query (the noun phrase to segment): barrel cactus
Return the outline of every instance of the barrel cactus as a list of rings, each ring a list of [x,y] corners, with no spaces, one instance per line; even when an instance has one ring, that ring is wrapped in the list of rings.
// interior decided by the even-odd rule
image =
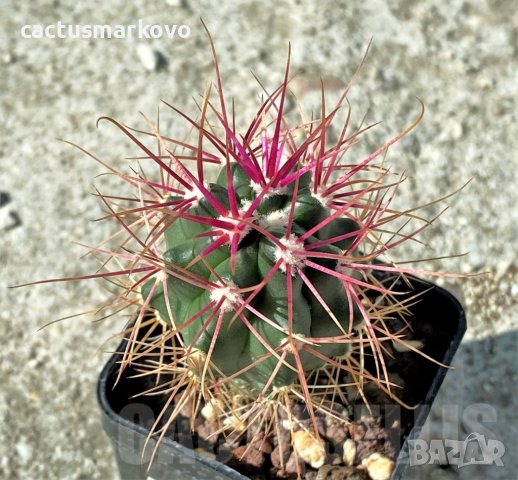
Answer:
[[[380,274],[403,275],[414,270],[379,261],[389,250],[416,235],[424,226],[408,230],[408,221],[425,221],[412,210],[400,212],[391,205],[401,180],[380,162],[389,147],[418,125],[424,110],[415,121],[364,158],[346,161],[345,157],[370,126],[352,130],[350,111],[346,113],[344,126],[336,131],[333,124],[346,103],[348,88],[328,113],[323,102],[320,119],[290,126],[284,111],[288,89],[289,60],[283,83],[262,102],[249,127],[238,135],[224,98],[216,57],[218,109],[208,89],[202,100],[199,119],[193,119],[166,103],[188,122],[198,137],[193,143],[164,136],[146,117],[150,131],[132,129],[104,116],[128,136],[157,170],[155,177],[144,173],[150,169],[138,166],[136,174],[128,175],[107,167],[136,190],[133,207],[121,208],[122,196],[100,196],[121,228],[112,238],[122,239],[116,249],[95,247],[94,254],[105,254],[123,268],[88,276],[127,279],[125,290],[116,296],[116,304],[139,305],[136,320],[131,323],[129,341],[120,368],[149,359],[151,373],[173,373],[174,392],[203,397],[199,405],[220,395],[228,399],[240,391],[255,408],[264,400],[283,392],[305,402],[313,417],[313,393],[320,399],[325,389],[313,388],[308,380],[324,370],[339,372],[360,389],[365,381],[374,382],[391,395],[391,385],[385,365],[385,342],[405,341],[385,328],[384,315],[404,308]],[[144,324],[148,329],[150,315],[165,333],[158,336],[139,332]],[[377,371],[369,374],[363,367],[364,350],[372,351]],[[142,139],[142,134],[157,140],[157,151],[151,149]],[[327,388],[340,395],[344,386],[331,383]],[[172,358],[165,362],[164,351],[172,352]],[[156,348],[162,352],[157,367]]]

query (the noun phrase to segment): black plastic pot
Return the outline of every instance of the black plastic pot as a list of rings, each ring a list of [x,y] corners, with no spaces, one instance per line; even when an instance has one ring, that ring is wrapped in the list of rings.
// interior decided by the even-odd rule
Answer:
[[[130,379],[131,371],[127,370],[115,387],[118,357],[114,354],[104,368],[98,381],[98,396],[104,430],[112,442],[122,480],[145,480],[149,478],[155,480],[244,480],[248,478],[222,463],[209,458],[193,450],[194,446],[187,436],[182,436],[178,442],[166,437],[161,442],[148,473],[149,458],[153,449],[153,439],[144,452],[143,447],[151,427],[160,410],[152,404],[151,397],[130,398],[143,391],[143,386],[134,379]],[[417,338],[426,338],[432,332],[433,342],[427,341],[424,351],[445,365],[450,365],[466,329],[466,321],[463,308],[456,298],[447,291],[437,286],[417,280],[412,280],[413,293],[424,292],[417,303],[412,306],[412,326]],[[412,362],[419,362],[419,382],[414,385],[414,395],[421,404],[413,413],[413,423],[407,426],[391,480],[401,480],[409,464],[409,441],[418,438],[434,400],[448,370],[413,353]],[[401,291],[409,290],[405,284]]]

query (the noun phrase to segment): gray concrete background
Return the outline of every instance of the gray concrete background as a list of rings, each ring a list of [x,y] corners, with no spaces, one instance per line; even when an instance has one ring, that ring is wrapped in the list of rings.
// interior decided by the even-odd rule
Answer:
[[[73,141],[125,169],[124,156],[136,154],[134,149],[112,126],[94,127],[99,115],[111,115],[125,123],[143,126],[139,110],[153,116],[161,98],[194,113],[193,95],[199,94],[212,75],[210,51],[198,17],[206,19],[217,45],[228,96],[235,95],[241,122],[255,109],[258,88],[249,71],[253,70],[272,89],[281,79],[289,40],[293,49],[293,70],[302,72],[293,86],[306,106],[317,106],[319,76],[323,76],[332,97],[350,77],[370,38],[374,37],[371,53],[351,98],[357,120],[369,109],[368,120],[385,122],[365,140],[369,149],[408,124],[419,110],[415,95],[424,100],[428,112],[417,130],[388,153],[395,170],[409,172],[410,178],[401,191],[400,205],[412,205],[438,197],[473,179],[461,194],[447,201],[450,210],[421,237],[432,246],[419,256],[440,256],[469,252],[469,255],[425,264],[453,272],[489,272],[476,280],[448,280],[448,284],[465,300],[470,327],[456,362],[460,367],[449,375],[433,412],[428,434],[463,438],[483,421],[484,433],[506,443],[505,467],[423,468],[410,472],[407,478],[452,479],[517,479],[517,267],[516,262],[517,212],[517,152],[518,17],[512,0],[339,1],[219,2],[181,0],[86,2],[52,0],[35,2],[4,0],[0,7],[0,113],[3,127],[0,142],[0,229],[1,299],[0,477],[8,479],[117,479],[111,449],[101,430],[95,399],[95,378],[108,355],[100,353],[104,340],[122,326],[121,318],[93,325],[90,318],[74,318],[37,331],[45,322],[95,306],[104,293],[100,284],[88,282],[8,290],[6,286],[37,279],[89,272],[96,264],[78,260],[82,250],[71,242],[96,243],[109,233],[109,226],[90,221],[103,213],[100,204],[92,195],[92,183],[101,168],[79,152],[57,141],[57,137]],[[189,39],[125,40],[22,39],[19,28],[26,24],[132,24],[140,19],[147,23],[188,24],[193,32]],[[159,50],[169,64],[165,70],[147,70],[137,52],[145,46]],[[163,115],[163,131],[182,132],[174,115]],[[485,417],[477,419],[471,406],[482,403]],[[397,258],[415,257],[409,247],[395,254]]]

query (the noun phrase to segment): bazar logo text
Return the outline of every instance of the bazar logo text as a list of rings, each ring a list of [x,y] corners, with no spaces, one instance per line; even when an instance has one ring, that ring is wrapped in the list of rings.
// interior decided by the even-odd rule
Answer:
[[[37,24],[32,25],[28,24],[21,27],[20,32],[22,37],[38,39],[47,38],[54,39],[79,38],[84,39],[99,38],[103,39],[107,38],[128,39],[133,37],[143,39],[155,39],[165,37],[171,39],[178,37],[182,39],[188,38],[192,32],[188,25],[173,25],[147,24],[140,19],[136,23],[125,25],[89,24],[66,24],[59,21],[54,24],[45,25]]]
[[[505,453],[505,446],[501,441],[492,439],[486,440],[485,436],[475,432],[470,434],[467,438],[461,441],[448,439],[442,440],[431,440],[428,442],[422,439],[413,440],[409,440],[409,458],[411,466],[415,466],[429,464],[454,465],[460,468],[469,465],[486,465],[505,466],[501,459]]]

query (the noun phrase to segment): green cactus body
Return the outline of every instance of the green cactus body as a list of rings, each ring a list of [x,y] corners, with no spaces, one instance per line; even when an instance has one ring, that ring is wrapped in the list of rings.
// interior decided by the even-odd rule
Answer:
[[[278,269],[249,303],[257,315],[245,307],[239,315],[240,301],[245,300],[255,286],[268,276],[279,259],[277,246],[271,239],[252,228],[240,239],[232,270],[231,250],[228,245],[223,245],[204,256],[204,260],[195,261],[202,252],[214,242],[214,236],[202,236],[210,231],[212,227],[179,215],[165,232],[166,250],[164,261],[176,275],[168,275],[166,299],[162,283],[158,284],[150,303],[162,318],[180,329],[184,343],[207,353],[213,341],[216,326],[220,321],[220,329],[211,354],[211,361],[223,375],[230,375],[257,362],[253,367],[243,372],[239,378],[254,388],[262,390],[275,369],[279,361],[250,330],[243,317],[255,328],[260,337],[281,356],[280,346],[287,339],[289,299],[285,267]],[[291,285],[293,304],[292,335],[301,338],[336,337],[350,331],[351,318],[356,325],[361,317],[355,305],[351,315],[349,301],[339,278],[316,269],[293,264]],[[250,219],[280,240],[286,237],[287,222],[281,221],[288,217],[292,205],[296,181],[264,198]],[[295,240],[330,216],[330,211],[310,192],[311,173],[306,173],[299,178],[290,233]],[[341,254],[350,247],[359,228],[355,222],[339,216],[317,230],[304,241],[304,246],[350,233],[351,237],[317,246],[313,251],[335,254]],[[233,187],[238,206],[243,210],[256,198],[256,194],[241,166],[233,162],[231,168]],[[220,285],[221,281],[237,290],[249,288],[234,303],[224,300],[219,309],[206,307],[212,302],[218,304],[210,285]],[[271,385],[278,387],[292,384],[297,379],[296,362],[289,352],[284,360],[294,368],[282,364]],[[225,208],[229,208],[226,168],[223,168],[216,183],[208,185],[210,192]],[[326,357],[342,357],[350,352],[346,343],[313,343],[312,347]],[[203,197],[195,207],[189,208],[186,215],[216,219],[220,216]],[[321,367],[325,361],[304,350],[298,350],[305,372]],[[336,269],[336,259],[311,258],[313,262],[330,269]],[[300,269],[331,311],[331,315],[296,271]],[[149,297],[156,280],[149,280],[142,288],[143,298]],[[264,320],[261,316],[270,320],[278,329]]]

